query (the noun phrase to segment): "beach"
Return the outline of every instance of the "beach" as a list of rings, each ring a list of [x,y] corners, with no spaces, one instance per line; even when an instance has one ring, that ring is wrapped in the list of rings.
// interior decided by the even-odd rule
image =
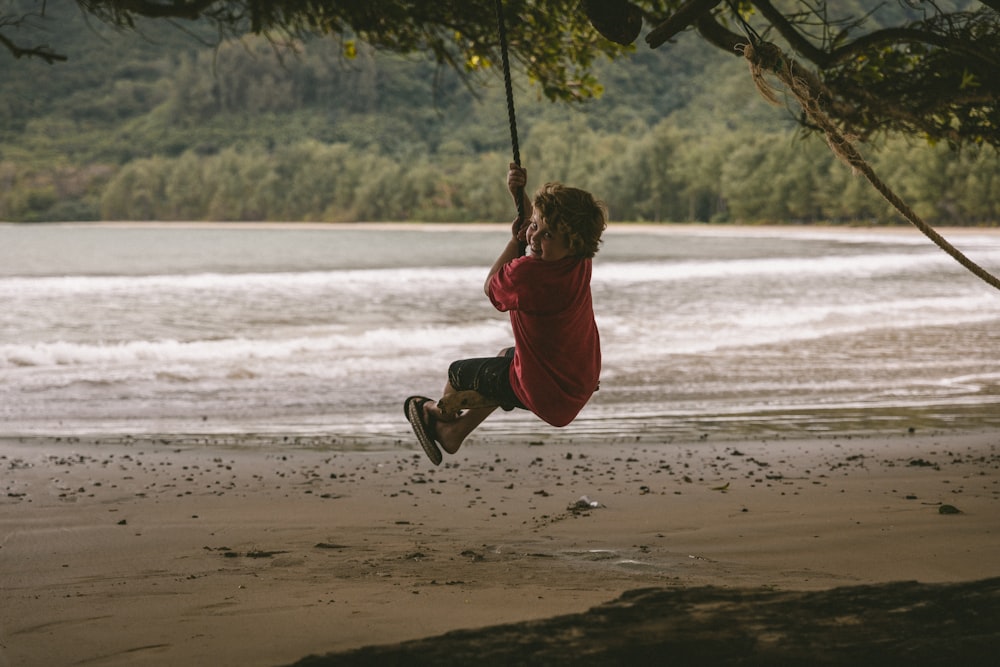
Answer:
[[[1000,576],[1000,434],[990,429],[774,438],[698,438],[686,443],[582,437],[573,442],[481,437],[435,468],[411,442],[369,451],[337,451],[321,439],[271,435],[195,436],[9,437],[0,442],[0,574],[5,596],[0,612],[0,665],[280,665],[306,657],[439,635],[446,632],[582,612],[633,589],[714,587],[813,590],[893,581],[962,582]]]

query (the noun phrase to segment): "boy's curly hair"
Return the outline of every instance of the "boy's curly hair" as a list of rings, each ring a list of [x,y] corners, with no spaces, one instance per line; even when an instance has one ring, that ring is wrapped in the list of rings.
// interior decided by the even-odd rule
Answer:
[[[605,204],[586,191],[564,185],[560,183],[550,182],[541,187],[534,195],[533,206],[550,227],[566,236],[571,254],[578,257],[591,258],[597,253],[601,240],[601,236],[607,225],[607,209]]]

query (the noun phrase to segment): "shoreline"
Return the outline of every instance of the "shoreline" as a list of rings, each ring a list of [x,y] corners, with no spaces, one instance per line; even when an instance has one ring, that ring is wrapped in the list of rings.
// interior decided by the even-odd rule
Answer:
[[[709,442],[717,444],[758,440],[764,442],[809,439],[819,442],[859,439],[931,436],[942,434],[973,435],[1000,431],[1000,398],[994,400],[926,405],[838,406],[793,405],[765,410],[704,413],[639,411],[630,414],[627,409],[640,404],[610,403],[588,408],[568,428],[539,428],[540,423],[527,413],[508,415],[486,422],[470,437],[473,445],[532,444],[581,445],[659,443],[667,446]],[[293,428],[278,424],[266,429],[240,429],[235,421],[208,425],[207,420],[184,422],[173,428],[140,428],[134,423],[115,425],[107,422],[100,427],[0,432],[0,446],[38,443],[131,446],[167,440],[185,447],[213,447],[247,449],[270,447],[327,451],[400,452],[409,448],[413,432],[394,410],[381,416],[384,425],[364,427],[330,423],[329,416],[321,426],[319,416],[299,421],[310,425]]]
[[[357,222],[255,221],[150,220],[58,221],[20,222],[0,220],[0,226],[60,226],[64,227],[151,228],[311,229],[372,229],[391,230],[425,228],[430,229],[494,229],[507,231],[510,227],[510,222],[490,221],[436,222],[432,221],[361,221]],[[638,230],[643,232],[661,230],[720,230],[733,229],[771,231],[838,231],[904,231],[921,233],[910,223],[903,220],[895,224],[837,223],[807,223],[789,222],[785,223],[701,222],[658,222],[611,220],[608,230]],[[952,233],[981,232],[1000,235],[1000,225],[971,224],[967,225],[934,225],[935,230]]]
[[[310,655],[421,638],[454,630],[578,613],[638,588],[755,587],[794,591],[907,580],[931,583],[979,580],[1000,574],[1000,432],[986,429],[891,435],[661,442],[597,436],[573,443],[476,441],[435,469],[411,442],[394,449],[343,452],[288,446],[280,435],[258,435],[261,445],[219,447],[165,435],[116,444],[48,439],[0,439],[1,572],[6,600],[0,615],[0,665],[286,664]],[[961,514],[941,513],[946,504]]]

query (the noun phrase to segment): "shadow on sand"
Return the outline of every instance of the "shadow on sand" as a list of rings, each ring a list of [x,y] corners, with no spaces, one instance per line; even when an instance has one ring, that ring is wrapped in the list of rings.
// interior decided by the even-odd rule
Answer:
[[[1000,651],[1000,578],[954,584],[887,583],[810,592],[706,587],[686,589],[641,588],[583,613],[542,620],[451,632],[439,636],[387,646],[366,647],[342,653],[307,657],[294,664],[298,667],[329,667],[347,665],[609,665],[662,664],[745,665],[996,665]]]

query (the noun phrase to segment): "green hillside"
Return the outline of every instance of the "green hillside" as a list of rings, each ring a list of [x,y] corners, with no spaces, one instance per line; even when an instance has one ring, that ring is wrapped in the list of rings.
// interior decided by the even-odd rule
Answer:
[[[216,45],[208,29],[162,23],[141,25],[138,33],[121,33],[82,18],[69,2],[48,7],[52,21],[36,20],[30,29],[68,54],[68,62],[8,61],[0,72],[0,220],[193,220],[350,221],[395,220],[458,221],[510,219],[513,212],[503,185],[510,149],[505,99],[498,71],[470,82],[426,60],[376,53],[360,44],[353,59],[337,39],[318,39],[281,50],[259,38]],[[641,45],[630,59],[599,66],[604,97],[581,107],[550,104],[527,82],[517,81],[516,97],[522,156],[532,184],[558,179],[593,191],[608,202],[614,220],[745,222],[896,222],[897,218],[875,192],[835,160],[818,136],[804,135],[788,111],[762,103],[743,64],[687,35],[654,52]],[[967,151],[959,155],[913,140],[894,139],[863,148],[878,172],[919,213],[936,224],[994,224],[1000,220],[1000,160],[993,151]]]

